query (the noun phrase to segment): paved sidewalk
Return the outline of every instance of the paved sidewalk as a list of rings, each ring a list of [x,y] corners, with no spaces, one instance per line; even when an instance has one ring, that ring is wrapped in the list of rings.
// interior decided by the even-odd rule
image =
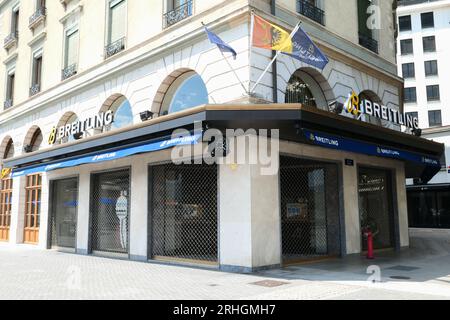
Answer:
[[[373,283],[367,280],[370,275],[366,273],[369,262],[358,257],[268,271],[253,275],[232,274],[208,270],[110,259],[97,257],[66,254],[53,251],[44,251],[28,246],[11,246],[0,243],[0,299],[217,299],[221,300],[240,299],[431,299],[450,299],[450,240],[447,248],[446,235],[441,236],[438,241],[432,240],[433,234],[429,234],[424,237],[422,235],[414,237],[411,249],[399,255],[388,254],[372,262],[380,267],[381,275],[381,282]],[[258,286],[253,283],[266,280],[280,282],[281,286],[271,287]],[[407,277],[411,280],[393,280],[391,276]]]

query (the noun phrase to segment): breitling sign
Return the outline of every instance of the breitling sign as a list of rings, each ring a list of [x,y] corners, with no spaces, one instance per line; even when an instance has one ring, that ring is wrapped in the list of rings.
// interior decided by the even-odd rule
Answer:
[[[49,144],[52,145],[61,140],[67,137],[72,136],[83,134],[89,130],[94,129],[98,129],[106,127],[114,122],[114,112],[111,110],[108,111],[89,118],[82,121],[76,121],[70,124],[65,125],[58,128],[54,127],[51,132],[49,138]]]
[[[395,109],[384,106],[367,99],[362,99],[353,91],[349,98],[345,104],[345,111],[348,113],[358,117],[359,119],[362,115],[366,115],[370,116],[387,121],[415,130],[419,130],[419,123],[418,118],[411,115],[402,113]]]

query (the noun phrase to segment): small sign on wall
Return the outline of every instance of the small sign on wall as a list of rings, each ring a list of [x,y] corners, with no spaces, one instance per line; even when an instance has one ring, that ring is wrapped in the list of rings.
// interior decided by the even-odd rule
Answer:
[[[352,166],[353,168],[354,164],[354,160],[352,159],[345,159],[345,165],[348,166]]]

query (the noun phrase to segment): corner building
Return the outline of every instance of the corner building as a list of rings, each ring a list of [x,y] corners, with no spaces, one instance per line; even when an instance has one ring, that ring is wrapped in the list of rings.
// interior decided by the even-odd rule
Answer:
[[[365,115],[359,119],[330,107],[345,103],[350,92],[384,107],[403,112],[402,96],[403,82],[395,73],[395,1],[376,1],[383,23],[382,30],[367,29],[367,9],[374,1],[232,0],[228,1],[168,0],[135,1],[123,0],[79,1],[20,1],[2,0],[0,4],[0,34],[5,41],[1,53],[0,97],[4,102],[0,117],[0,155],[2,163],[2,177],[0,197],[0,239],[13,245],[27,243],[43,248],[148,261],[197,264],[228,271],[247,272],[313,259],[359,254],[366,250],[363,232],[368,226],[376,233],[375,248],[398,250],[409,246],[405,178],[430,179],[439,169],[444,146],[403,132],[395,123]],[[172,164],[171,157],[173,147],[190,141],[170,139],[172,131],[182,128],[191,132],[199,122],[205,128],[246,130],[246,135],[233,137],[231,143],[247,143],[249,155],[259,155],[262,138],[252,133],[251,129],[279,129],[279,149],[269,146],[281,168],[275,175],[263,175],[262,164]],[[250,47],[251,11],[289,31],[301,20],[302,26],[331,61],[322,72],[283,54],[252,95],[248,92],[272,58],[272,52]],[[237,73],[233,73],[215,45],[209,43],[201,22],[238,52],[237,60],[227,59]],[[103,119],[108,112],[114,113],[114,121],[88,121]],[[191,157],[196,159],[201,155],[196,151]]]

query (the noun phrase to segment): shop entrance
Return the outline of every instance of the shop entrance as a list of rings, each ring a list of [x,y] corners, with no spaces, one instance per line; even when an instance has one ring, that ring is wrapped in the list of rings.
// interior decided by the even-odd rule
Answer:
[[[69,179],[59,180],[51,182],[51,197],[52,201],[51,206],[51,230],[51,245],[53,248],[68,249],[76,249],[76,243],[77,218],[78,204],[78,178],[71,178]]]
[[[12,190],[13,180],[11,179],[2,179],[0,182],[0,240],[5,242],[9,240],[9,237],[11,218]]]
[[[42,174],[36,174],[34,175],[30,175],[26,177],[26,191],[25,214],[24,243],[31,244],[37,244],[39,241],[40,215],[41,201],[42,179]]]
[[[364,237],[363,233],[365,229],[370,229],[374,236],[374,249],[380,249],[393,248],[395,245],[394,232],[395,228],[394,223],[394,214],[391,171],[387,170],[359,167],[359,203],[360,219],[362,234],[362,245],[363,251],[367,251],[367,242]]]
[[[281,214],[282,238],[282,248],[283,262],[287,264],[292,263],[332,256],[341,256],[340,237],[339,191],[338,176],[338,165],[290,157],[281,157],[280,168]]]
[[[129,200],[130,190],[130,169],[94,174],[92,177],[92,200],[91,198],[92,209],[91,248],[93,252],[102,252],[124,254],[128,254],[129,242],[129,220],[130,204]]]
[[[149,185],[151,203],[150,208],[151,233],[150,237],[151,249],[149,256],[157,260],[164,260],[199,263],[204,264],[218,264],[218,252],[217,185],[217,166],[201,165],[178,165],[168,164],[150,167],[150,187]]]

